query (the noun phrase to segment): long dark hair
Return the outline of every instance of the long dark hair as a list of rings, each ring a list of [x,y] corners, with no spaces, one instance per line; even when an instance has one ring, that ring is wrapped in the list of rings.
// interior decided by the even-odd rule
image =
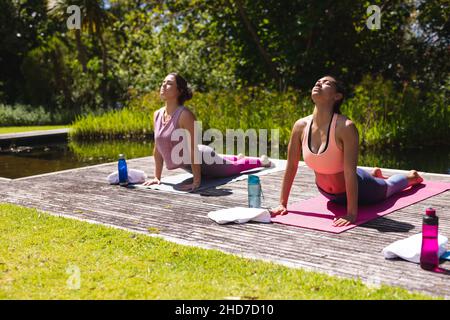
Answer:
[[[326,75],[323,77],[330,77],[334,79],[334,81],[336,88],[336,92],[340,93],[342,94],[342,98],[334,103],[333,110],[334,114],[335,113],[341,114],[340,107],[344,101],[346,92],[345,87],[342,81],[337,77],[333,75]]]
[[[169,73],[169,75],[171,75],[175,77],[178,90],[180,93],[178,97],[178,101],[179,105],[183,105],[185,101],[190,100],[193,96],[193,95],[192,91],[187,82],[182,76],[175,72]]]

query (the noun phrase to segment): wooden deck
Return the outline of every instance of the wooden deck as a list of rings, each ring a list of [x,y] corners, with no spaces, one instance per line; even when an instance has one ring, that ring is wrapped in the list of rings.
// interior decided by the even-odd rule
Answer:
[[[51,142],[63,141],[67,141],[68,134],[71,129],[69,128],[64,128],[62,129],[39,130],[14,133],[0,134],[0,148],[8,148],[12,145],[25,143],[28,145],[30,145],[42,143],[44,138],[46,143]]]
[[[178,243],[214,249],[247,257],[272,261],[292,267],[299,267],[347,278],[359,278],[371,285],[386,284],[443,297],[450,299],[450,276],[423,271],[417,264],[399,260],[385,260],[381,252],[384,247],[393,242],[420,232],[422,215],[428,206],[436,207],[440,220],[440,232],[450,238],[450,199],[448,191],[340,234],[335,234],[276,224],[260,224],[256,223],[219,225],[206,217],[209,211],[247,204],[247,181],[239,181],[197,194],[174,194],[157,191],[130,189],[109,185],[105,177],[116,169],[116,162],[95,166],[12,180],[0,179],[0,201],[36,208],[52,213],[154,235],[154,227],[159,230],[158,236]],[[319,194],[313,182],[313,173],[302,164],[293,186],[290,201],[306,199]],[[278,201],[283,172],[261,176],[266,206],[275,206]],[[141,169],[148,173],[153,173],[153,157],[128,160],[128,168]],[[450,175],[423,174],[426,179],[450,182]],[[165,170],[162,174],[169,175],[183,173],[179,170],[169,172]],[[450,269],[450,262],[445,262],[442,267]],[[399,171],[387,170],[388,174]]]

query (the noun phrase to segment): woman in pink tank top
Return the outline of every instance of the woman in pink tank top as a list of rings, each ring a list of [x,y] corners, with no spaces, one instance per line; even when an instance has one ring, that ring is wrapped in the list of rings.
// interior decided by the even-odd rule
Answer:
[[[155,163],[154,178],[144,183],[143,185],[160,184],[164,162],[168,170],[179,168],[185,169],[193,174],[193,183],[181,186],[180,189],[186,191],[193,191],[201,185],[202,176],[215,177],[226,177],[240,174],[240,172],[263,166],[270,166],[271,162],[266,157],[254,158],[239,156],[219,156],[211,147],[201,144],[195,145],[195,116],[189,109],[183,106],[184,102],[192,98],[192,92],[185,79],[176,73],[170,73],[164,80],[160,89],[160,96],[166,105],[154,113],[154,137],[155,141],[154,154]],[[189,150],[188,154],[184,154],[183,150]]]
[[[318,80],[311,91],[311,97],[315,105],[313,114],[299,120],[294,124],[288,148],[287,166],[283,180],[280,198],[280,205],[276,208],[271,210],[272,215],[287,214],[287,205],[290,192],[298,167],[298,163],[302,155],[307,166],[314,170],[318,190],[330,200],[347,206],[347,215],[334,221],[334,227],[345,226],[356,221],[358,213],[358,205],[379,202],[411,185],[421,183],[423,180],[415,170],[411,170],[408,175],[397,174],[388,178],[384,177],[380,169],[376,167],[370,174],[357,166],[359,147],[359,140],[357,128],[352,121],[340,113],[339,109],[344,97],[343,85],[332,76],[325,76]]]

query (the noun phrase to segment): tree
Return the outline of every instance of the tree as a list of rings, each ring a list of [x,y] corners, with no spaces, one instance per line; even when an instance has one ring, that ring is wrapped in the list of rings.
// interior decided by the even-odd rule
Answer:
[[[69,6],[74,5],[79,7],[81,12],[81,30],[75,28],[75,35],[78,51],[79,60],[83,67],[83,71],[87,71],[86,62],[86,55],[84,46],[82,44],[81,37],[81,33],[84,29],[91,35],[95,37],[100,44],[102,60],[102,72],[103,76],[101,88],[103,99],[103,104],[105,108],[108,104],[108,90],[107,86],[108,82],[108,52],[104,36],[104,30],[111,22],[114,17],[104,9],[104,2],[100,0],[51,0],[47,2],[49,10],[52,16],[65,23],[65,19],[67,19],[66,11]]]
[[[17,102],[24,102],[26,99],[23,93],[23,85],[25,80],[20,70],[22,63],[28,52],[42,43],[42,40],[50,31],[55,29],[55,26],[48,22],[43,1],[18,1],[4,0],[0,2],[0,101],[11,104]]]
[[[317,78],[327,73],[337,74],[350,86],[356,85],[367,75],[393,80],[397,91],[408,85],[418,86],[425,92],[448,83],[449,58],[448,3],[436,0],[422,1],[407,0],[373,1],[359,0],[325,1],[299,0],[218,0],[212,1],[190,0],[109,0],[107,7],[102,0],[0,1],[0,100],[12,103],[23,100],[32,102],[43,101],[39,91],[25,88],[30,74],[27,69],[39,68],[56,87],[48,101],[58,102],[61,106],[73,104],[82,108],[111,107],[117,102],[126,103],[131,95],[155,89],[168,72],[177,71],[186,76],[195,89],[202,91],[219,90],[256,86],[283,91],[292,87],[305,94]],[[82,26],[80,30],[67,31],[66,20],[70,15],[65,11],[69,5],[78,5],[81,10]],[[370,30],[366,27],[367,7],[373,3],[381,8],[381,30]],[[65,64],[59,73],[52,65],[31,66],[46,60],[35,58],[40,56],[49,58],[52,51],[55,67]],[[47,15],[47,1],[51,9]],[[25,66],[24,57],[29,58]]]
[[[35,105],[44,105],[50,112],[52,119],[58,107],[56,100],[60,93],[64,96],[64,101],[65,111],[70,111],[76,114],[80,114],[80,106],[73,103],[71,88],[69,84],[70,78],[70,72],[66,64],[66,58],[68,49],[58,36],[54,35],[46,42],[28,52],[22,65],[21,70],[25,79],[25,92],[29,101]]]

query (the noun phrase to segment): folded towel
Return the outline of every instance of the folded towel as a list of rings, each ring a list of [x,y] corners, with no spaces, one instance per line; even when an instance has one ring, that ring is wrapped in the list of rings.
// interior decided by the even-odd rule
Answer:
[[[382,250],[383,254],[386,259],[391,259],[399,257],[411,262],[420,263],[420,257],[422,241],[422,233],[420,233],[405,239],[399,240],[389,245]],[[446,247],[448,240],[446,236],[438,235],[439,252],[439,256],[443,255],[446,251]]]
[[[218,223],[223,224],[233,222],[241,224],[246,222],[251,221],[266,223],[270,223],[271,221],[270,213],[267,209],[259,208],[235,207],[234,208],[220,209],[222,210],[212,211],[208,213],[208,217]]]
[[[141,183],[145,182],[146,177],[148,176],[141,170],[132,169],[128,169],[128,182],[134,184]],[[109,183],[112,184],[118,184],[119,180],[118,171],[116,171],[112,173],[107,177]]]

